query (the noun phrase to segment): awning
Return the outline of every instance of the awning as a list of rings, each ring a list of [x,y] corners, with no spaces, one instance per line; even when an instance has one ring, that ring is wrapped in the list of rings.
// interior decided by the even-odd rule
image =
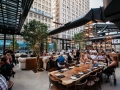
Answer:
[[[112,22],[120,29],[120,0],[104,0],[104,5],[105,11],[104,9],[104,14],[107,19]]]
[[[90,21],[95,21],[93,22],[101,21],[105,21],[105,18],[103,14],[103,8],[101,7],[99,8],[94,8],[89,11],[85,16],[81,18],[81,17],[78,19],[68,23],[64,24],[64,26],[62,26],[50,31],[49,34],[50,35],[52,35],[62,32],[75,28],[83,25],[89,22]]]

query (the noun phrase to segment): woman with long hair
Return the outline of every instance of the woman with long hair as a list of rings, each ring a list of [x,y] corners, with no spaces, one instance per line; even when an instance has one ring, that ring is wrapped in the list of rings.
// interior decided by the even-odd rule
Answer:
[[[118,62],[117,61],[117,56],[116,58],[115,56],[111,58],[112,60],[111,62],[110,58],[107,57],[106,58],[108,67],[107,65],[107,67],[103,72],[103,73],[108,74],[110,74],[111,75],[114,70],[114,68],[116,68]]]
[[[89,58],[85,57],[84,53],[81,53],[80,61],[81,63],[85,63],[88,59]]]

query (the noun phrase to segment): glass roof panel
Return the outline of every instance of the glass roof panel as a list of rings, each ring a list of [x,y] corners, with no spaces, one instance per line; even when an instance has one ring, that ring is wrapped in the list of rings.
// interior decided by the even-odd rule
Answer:
[[[0,29],[2,29],[6,32],[3,33],[9,33],[9,32],[5,30],[8,30],[8,28],[13,31],[14,31],[15,34],[16,30],[17,30],[19,33],[21,29],[27,15],[27,13],[28,13],[33,1],[35,0],[0,0],[1,1],[0,4]],[[22,11],[22,15],[21,13]],[[1,34],[1,30],[0,32]]]

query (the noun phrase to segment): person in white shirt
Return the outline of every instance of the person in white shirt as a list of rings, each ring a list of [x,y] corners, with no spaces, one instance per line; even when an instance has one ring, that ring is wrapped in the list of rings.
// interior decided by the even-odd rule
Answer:
[[[98,53],[97,60],[104,61],[105,60],[105,56],[100,53]]]
[[[8,90],[8,85],[6,79],[4,78],[5,77],[0,74],[0,90]]]
[[[98,57],[93,53],[91,53],[90,58],[94,60]]]

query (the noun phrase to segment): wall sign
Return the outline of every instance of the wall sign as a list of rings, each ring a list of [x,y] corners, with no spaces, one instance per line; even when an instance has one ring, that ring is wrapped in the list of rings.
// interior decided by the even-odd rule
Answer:
[[[112,44],[116,44],[120,43],[120,39],[113,39],[112,42]]]

